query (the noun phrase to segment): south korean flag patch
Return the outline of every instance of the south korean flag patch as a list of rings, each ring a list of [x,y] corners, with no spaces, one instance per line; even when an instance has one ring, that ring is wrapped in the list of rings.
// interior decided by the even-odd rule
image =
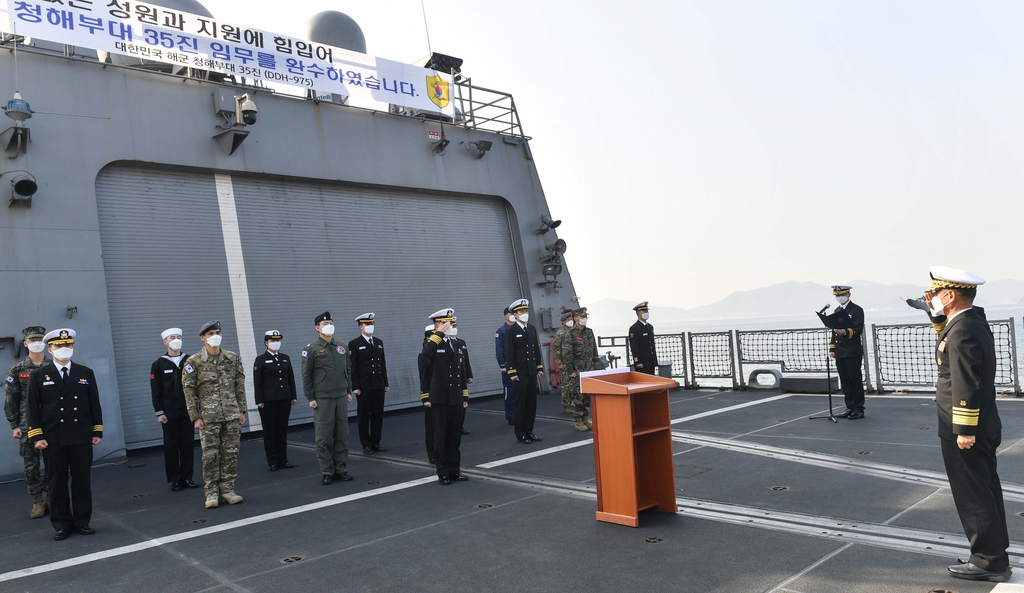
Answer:
[[[14,378],[11,376],[7,376],[6,381],[7,383],[12,384],[14,383]]]
[[[184,370],[185,370],[187,374],[189,374],[194,373],[195,369],[191,364],[187,364]]]

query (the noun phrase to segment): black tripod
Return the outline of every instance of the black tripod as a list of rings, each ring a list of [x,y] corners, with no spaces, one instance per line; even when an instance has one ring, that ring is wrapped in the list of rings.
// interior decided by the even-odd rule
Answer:
[[[831,381],[831,359],[829,350],[827,347],[826,351],[827,387],[829,408],[828,415],[814,416],[809,417],[809,419],[828,419],[837,424],[837,419],[833,412]],[[828,329],[828,338],[827,343],[831,343],[832,335],[834,330],[831,328]],[[828,307],[827,305],[819,314],[819,317]]]

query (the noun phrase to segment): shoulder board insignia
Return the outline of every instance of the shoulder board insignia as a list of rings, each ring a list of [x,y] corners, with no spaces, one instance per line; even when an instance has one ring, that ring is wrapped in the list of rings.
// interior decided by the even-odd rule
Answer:
[[[185,369],[186,373],[190,374],[194,372],[195,368],[190,364],[186,364]]]
[[[307,357],[307,350],[302,350],[301,353],[301,357]]]
[[[11,376],[7,376],[6,381],[8,383],[14,383],[14,378]]]
[[[943,339],[940,343],[938,347],[938,350],[943,353],[946,346],[947,339]]]

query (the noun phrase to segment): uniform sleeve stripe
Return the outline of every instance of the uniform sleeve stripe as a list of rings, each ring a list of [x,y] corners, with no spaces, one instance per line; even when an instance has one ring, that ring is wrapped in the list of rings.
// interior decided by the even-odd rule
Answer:
[[[28,438],[32,438],[37,436],[42,435],[43,431],[39,428],[34,428],[29,430],[27,436]]]
[[[432,342],[436,345],[441,343],[442,339],[436,335],[432,335],[427,339]]]
[[[469,396],[469,392],[467,388],[462,391],[463,397],[467,397]]]
[[[967,415],[974,415],[976,416],[980,414],[980,409],[974,409],[957,407],[953,406],[952,409],[952,413],[956,414]]]
[[[969,426],[978,426],[979,418],[975,416],[964,416],[956,414],[953,414],[952,419],[952,423],[956,425]]]
[[[421,399],[425,399],[428,398],[429,394],[427,393],[422,393],[421,395]]]
[[[92,431],[95,432],[102,432],[103,430],[103,425],[95,425],[92,427]]]

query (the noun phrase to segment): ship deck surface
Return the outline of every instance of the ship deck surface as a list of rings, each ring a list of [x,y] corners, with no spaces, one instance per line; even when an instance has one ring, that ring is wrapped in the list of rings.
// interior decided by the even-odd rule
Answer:
[[[348,468],[355,481],[320,486],[311,426],[290,430],[292,470],[268,471],[259,438],[243,440],[237,489],[246,502],[205,511],[201,489],[173,493],[165,483],[160,449],[132,451],[127,462],[93,469],[94,534],[54,543],[48,520],[28,520],[29,500],[22,481],[0,485],[0,516],[5,517],[0,543],[0,591],[493,591],[894,592],[919,593],[942,588],[960,593],[994,591],[994,584],[959,581],[947,576],[945,567],[968,549],[944,477],[931,395],[868,397],[864,421],[807,420],[827,410],[825,396],[746,391],[682,390],[670,392],[679,514],[644,511],[638,529],[596,522],[593,447],[561,411],[557,395],[540,395],[536,431],[543,443],[518,444],[496,398],[472,402],[462,446],[464,470],[472,480],[441,488],[425,458],[421,411],[390,413],[385,419],[383,442],[390,451],[369,457],[353,451]],[[1005,490],[1014,578],[995,591],[1024,591],[1024,538],[1024,400],[1000,399],[1004,429],[999,464]],[[352,444],[358,445],[355,421],[351,423]]]

